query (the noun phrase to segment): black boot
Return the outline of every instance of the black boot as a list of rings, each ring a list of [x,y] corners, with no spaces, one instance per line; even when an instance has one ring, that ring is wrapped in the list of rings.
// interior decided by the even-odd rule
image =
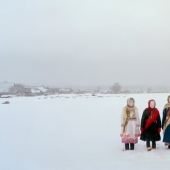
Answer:
[[[150,141],[146,141],[146,146],[147,148],[150,147]]]
[[[155,149],[156,149],[156,142],[154,141],[152,141],[152,148]]]
[[[151,141],[146,141],[146,146],[148,151],[151,151],[150,142]]]
[[[170,145],[168,145],[168,149],[170,149]]]
[[[126,143],[125,146],[125,150],[129,150],[129,143]]]
[[[132,143],[130,143],[130,150],[134,150],[134,144]]]

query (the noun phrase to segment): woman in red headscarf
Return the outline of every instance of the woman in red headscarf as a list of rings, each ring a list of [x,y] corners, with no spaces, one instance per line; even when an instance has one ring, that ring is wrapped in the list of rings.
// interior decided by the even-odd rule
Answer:
[[[145,109],[142,116],[141,123],[141,135],[140,139],[144,141],[146,141],[147,150],[150,151],[152,150],[150,149],[156,149],[156,141],[160,141],[161,139],[160,135],[161,127],[161,121],[159,112],[157,108],[155,108],[156,104],[155,100],[150,100],[148,103],[148,108]],[[152,140],[152,148],[150,147],[150,143]]]

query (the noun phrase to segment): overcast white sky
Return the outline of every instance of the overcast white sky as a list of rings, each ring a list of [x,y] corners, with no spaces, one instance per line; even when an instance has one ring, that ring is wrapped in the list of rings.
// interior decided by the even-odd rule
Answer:
[[[62,86],[80,86],[111,85],[117,82],[123,85],[170,85],[169,77],[170,73],[170,0],[29,0],[25,1],[21,0],[0,0],[0,58],[1,62],[0,81],[18,82],[30,85],[41,85],[39,84]]]

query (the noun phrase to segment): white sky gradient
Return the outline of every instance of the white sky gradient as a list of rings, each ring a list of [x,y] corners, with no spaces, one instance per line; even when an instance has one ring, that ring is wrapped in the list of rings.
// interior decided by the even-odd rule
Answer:
[[[1,64],[0,81],[18,82],[30,85],[37,85],[41,84],[58,86],[111,85],[117,82],[123,85],[170,85],[169,77],[170,55],[170,0],[71,0],[31,0],[27,1],[17,0],[6,0],[0,2],[0,19],[1,23],[0,30],[0,56]]]

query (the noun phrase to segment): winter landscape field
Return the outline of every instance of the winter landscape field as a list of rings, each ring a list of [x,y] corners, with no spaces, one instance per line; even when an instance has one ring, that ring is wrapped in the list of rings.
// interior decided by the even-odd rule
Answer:
[[[136,145],[134,151],[124,151],[124,146],[121,142],[120,135],[120,116],[123,106],[125,106],[127,98],[134,97],[141,117],[143,111],[147,106],[148,99],[155,99],[162,118],[162,110],[167,101],[168,94],[98,94],[95,96],[88,94],[79,95],[75,94],[64,95],[60,95],[33,97],[25,97],[3,98],[0,99],[1,103],[9,100],[10,104],[1,104],[0,108],[0,169],[3,170],[95,170],[132,169],[168,169],[170,160],[170,150],[166,149],[162,141],[157,142],[157,149],[150,152],[146,151],[145,143],[141,141]]]

